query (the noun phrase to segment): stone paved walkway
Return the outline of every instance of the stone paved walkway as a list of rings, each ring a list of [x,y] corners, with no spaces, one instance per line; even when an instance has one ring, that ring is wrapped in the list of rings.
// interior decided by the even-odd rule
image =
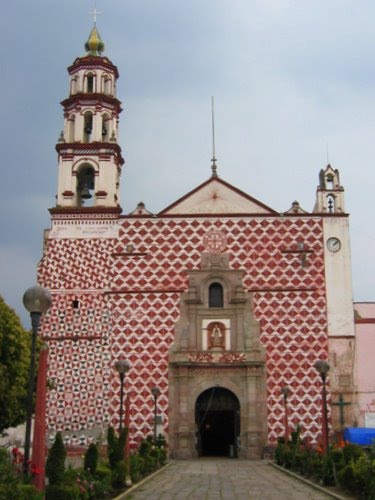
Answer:
[[[230,459],[212,459],[204,458],[195,460],[173,461],[169,467],[131,492],[124,498],[138,500],[144,499],[151,500],[240,500],[305,500],[309,499],[318,500],[332,498],[307,485],[286,475],[282,472],[274,468],[265,461],[254,461]]]

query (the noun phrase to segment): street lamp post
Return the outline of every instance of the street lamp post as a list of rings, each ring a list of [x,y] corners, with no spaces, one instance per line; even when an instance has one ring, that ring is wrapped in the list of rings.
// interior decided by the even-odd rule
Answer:
[[[330,368],[330,366],[327,361],[323,360],[319,360],[315,362],[314,366],[320,375],[322,380],[322,422],[323,444],[323,453],[327,455],[329,443],[328,426],[327,404],[326,391],[326,380],[327,374]]]
[[[125,374],[127,373],[130,368],[130,362],[125,359],[119,359],[115,364],[115,368],[118,373],[119,373],[120,379],[120,412],[119,433],[121,434],[123,426],[123,402],[124,384]]]
[[[287,444],[289,440],[289,434],[288,413],[288,397],[291,393],[292,392],[290,388],[287,386],[285,386],[281,388],[281,392],[283,396],[284,404],[284,410],[285,410],[284,414],[284,418],[285,440],[285,444]]]
[[[156,446],[157,436],[157,399],[160,395],[161,392],[159,388],[157,387],[153,387],[152,389],[151,387],[151,392],[154,398],[154,443]]]
[[[25,477],[28,475],[29,469],[30,446],[31,436],[31,427],[33,407],[34,380],[35,374],[36,340],[40,323],[41,315],[47,312],[50,307],[52,302],[52,298],[49,291],[39,286],[35,286],[28,289],[24,294],[23,299],[23,303],[25,307],[30,313],[32,329],[31,351],[27,393],[26,406],[26,423],[24,448],[23,473]]]

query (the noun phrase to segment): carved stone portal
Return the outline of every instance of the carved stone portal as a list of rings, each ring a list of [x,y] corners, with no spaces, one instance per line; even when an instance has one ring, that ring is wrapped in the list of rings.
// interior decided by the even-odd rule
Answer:
[[[169,385],[170,411],[169,442],[171,455],[175,458],[189,458],[205,455],[219,455],[255,459],[260,458],[266,442],[266,412],[265,351],[259,340],[259,323],[254,319],[252,295],[243,288],[243,271],[230,269],[228,254],[202,254],[201,270],[188,271],[189,290],[181,295],[180,318],[175,327],[175,340],[169,352]]]

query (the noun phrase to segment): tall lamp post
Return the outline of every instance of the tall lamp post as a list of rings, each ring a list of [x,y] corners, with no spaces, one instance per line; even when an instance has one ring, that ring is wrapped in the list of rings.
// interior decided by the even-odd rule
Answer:
[[[285,440],[285,444],[287,444],[289,440],[289,434],[288,413],[288,397],[291,393],[292,392],[290,388],[287,386],[285,386],[281,388],[281,392],[283,396],[284,404],[284,411],[285,409],[284,418]]]
[[[151,392],[154,398],[154,443],[156,446],[157,436],[157,399],[160,395],[161,392],[159,388],[157,387],[153,387],[152,389],[151,387]]]
[[[327,454],[329,442],[328,429],[327,401],[326,394],[326,380],[327,374],[330,368],[330,366],[328,362],[324,360],[319,360],[315,362],[314,367],[320,375],[322,380],[322,417],[323,445],[323,453]]]
[[[123,405],[124,385],[125,375],[129,370],[131,366],[129,361],[125,359],[119,359],[115,364],[115,368],[118,373],[119,373],[120,379],[120,412],[119,433],[121,434],[123,426]]]
[[[35,374],[36,341],[41,317],[50,307],[52,302],[52,298],[49,291],[39,286],[35,286],[28,289],[24,294],[23,299],[23,303],[26,309],[30,312],[32,331],[31,351],[26,404],[26,424],[24,449],[23,472],[25,477],[28,475],[29,469],[30,447],[31,435],[31,427],[33,407],[34,380]]]

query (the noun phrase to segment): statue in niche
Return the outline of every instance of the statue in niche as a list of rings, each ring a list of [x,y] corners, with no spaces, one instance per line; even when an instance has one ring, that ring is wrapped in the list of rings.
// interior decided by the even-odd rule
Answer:
[[[208,345],[209,349],[216,348],[224,349],[225,345],[225,326],[219,322],[209,323],[208,328]]]

